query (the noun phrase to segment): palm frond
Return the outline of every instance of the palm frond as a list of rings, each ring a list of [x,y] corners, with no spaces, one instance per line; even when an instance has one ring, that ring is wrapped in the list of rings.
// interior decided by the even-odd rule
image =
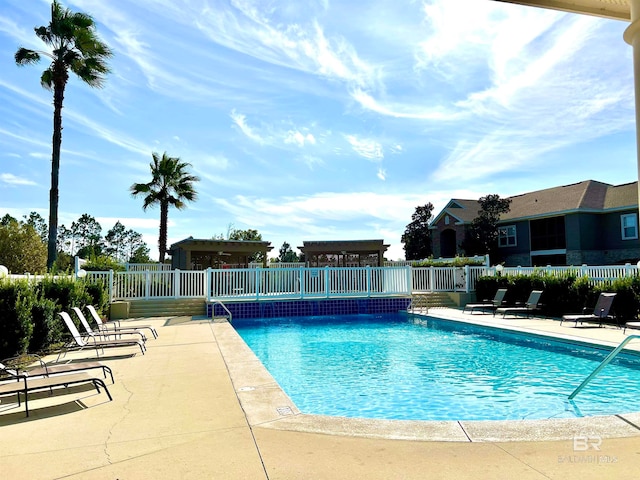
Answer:
[[[52,90],[54,86],[54,74],[50,67],[42,73],[40,81],[43,88],[47,89],[48,90]]]
[[[33,50],[28,49],[21,47],[15,54],[15,59],[16,63],[21,66],[38,63],[41,57],[39,53]]]

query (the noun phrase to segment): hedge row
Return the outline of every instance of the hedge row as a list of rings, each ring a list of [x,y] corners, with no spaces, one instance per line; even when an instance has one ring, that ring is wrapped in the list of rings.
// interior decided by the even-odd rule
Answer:
[[[83,280],[46,278],[38,282],[0,280],[0,359],[27,353],[44,353],[61,344],[67,336],[67,329],[57,312],[68,311],[75,306],[93,305],[102,312],[108,304],[108,295],[106,287],[101,283],[90,283]]]
[[[542,273],[530,275],[506,275],[491,277],[480,277],[476,283],[476,293],[478,299],[492,299],[498,288],[507,288],[505,303],[509,305],[519,302],[525,302],[532,290],[543,290],[541,301],[543,305],[543,314],[557,318],[569,313],[580,313],[583,308],[593,308],[601,292],[612,292],[617,294],[614,300],[611,313],[621,322],[637,318],[640,310],[640,276],[635,276],[620,278],[595,285],[591,285],[588,278],[568,274],[561,276],[553,276]]]

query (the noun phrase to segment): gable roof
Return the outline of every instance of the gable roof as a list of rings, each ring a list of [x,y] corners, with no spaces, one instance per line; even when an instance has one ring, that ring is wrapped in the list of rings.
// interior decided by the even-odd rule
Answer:
[[[431,223],[433,225],[439,222],[442,217],[447,214],[452,217],[458,222],[463,223],[469,223],[478,215],[480,207],[477,200],[459,199],[451,199],[439,214],[435,217]]]
[[[501,216],[501,222],[526,219],[578,212],[600,212],[633,208],[638,208],[638,181],[616,186],[593,180],[588,180],[580,182],[536,191],[508,197],[511,201],[510,211]],[[434,220],[432,225],[438,222],[444,214],[449,214],[462,223],[470,223],[477,215],[480,208],[477,200],[452,199]]]

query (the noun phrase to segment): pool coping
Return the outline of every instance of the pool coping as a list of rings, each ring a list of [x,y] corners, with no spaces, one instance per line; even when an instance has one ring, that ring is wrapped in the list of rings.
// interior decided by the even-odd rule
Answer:
[[[422,441],[480,442],[571,440],[585,442],[591,439],[635,437],[640,435],[640,412],[590,417],[535,420],[477,421],[431,421],[389,420],[337,417],[307,414],[301,412],[231,325],[226,321],[216,321],[213,326],[214,334],[238,399],[245,413],[248,423],[252,427],[332,435]],[[473,315],[461,316],[460,310],[448,309],[439,309],[428,314],[442,319],[486,326],[569,341],[599,345],[610,348],[618,344],[610,341],[593,339],[567,334],[555,334],[538,328],[529,321],[524,326],[520,324],[505,325],[485,316]],[[547,322],[551,320],[535,319]]]

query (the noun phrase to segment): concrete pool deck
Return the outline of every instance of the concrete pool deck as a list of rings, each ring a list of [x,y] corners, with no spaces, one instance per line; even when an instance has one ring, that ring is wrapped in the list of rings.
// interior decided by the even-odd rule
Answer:
[[[114,401],[94,390],[77,388],[66,394],[33,399],[31,418],[7,396],[0,399],[0,474],[3,479],[94,479],[199,478],[232,479],[357,479],[419,478],[496,479],[637,478],[640,474],[640,414],[570,420],[503,422],[406,422],[339,419],[300,414],[228,324],[184,317],[141,319],[156,326],[161,337],[149,340],[146,356],[125,348],[117,356],[102,359],[114,369],[115,385],[108,385]],[[464,315],[458,310],[438,309],[431,312],[437,316],[526,329],[538,333],[558,334],[617,345],[624,335],[616,329],[559,327],[557,320],[494,318],[490,315]],[[91,357],[89,352],[71,356],[75,359]]]

